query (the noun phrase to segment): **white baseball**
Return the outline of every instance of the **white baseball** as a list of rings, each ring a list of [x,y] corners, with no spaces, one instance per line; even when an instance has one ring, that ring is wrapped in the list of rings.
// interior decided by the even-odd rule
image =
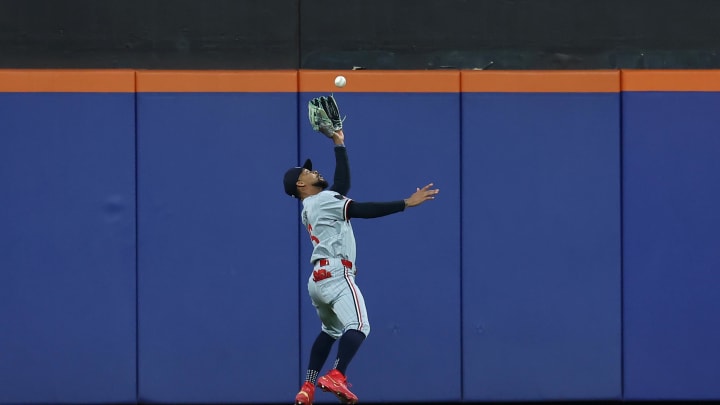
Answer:
[[[346,78],[343,76],[337,76],[334,82],[336,86],[341,88],[345,86],[347,82]]]

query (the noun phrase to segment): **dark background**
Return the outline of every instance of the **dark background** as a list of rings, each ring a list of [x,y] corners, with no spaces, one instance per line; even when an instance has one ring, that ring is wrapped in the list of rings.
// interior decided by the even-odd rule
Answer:
[[[720,64],[717,48],[720,42],[720,2],[712,0],[297,0],[0,0],[0,68],[129,68],[174,69],[343,69],[355,67],[374,69],[405,69],[474,68],[517,69],[718,68]]]

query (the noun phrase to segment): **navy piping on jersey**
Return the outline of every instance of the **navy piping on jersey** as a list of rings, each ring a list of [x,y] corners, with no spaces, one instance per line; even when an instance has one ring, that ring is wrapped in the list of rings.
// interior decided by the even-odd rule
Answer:
[[[358,325],[357,330],[362,331],[363,325],[362,317],[359,300],[357,294],[355,287],[351,281],[349,277],[349,269],[346,267],[344,267],[344,278],[347,283],[352,295],[358,321]]]
[[[349,199],[348,198],[344,205],[343,212],[344,219],[345,221],[349,221],[348,210],[351,200]]]

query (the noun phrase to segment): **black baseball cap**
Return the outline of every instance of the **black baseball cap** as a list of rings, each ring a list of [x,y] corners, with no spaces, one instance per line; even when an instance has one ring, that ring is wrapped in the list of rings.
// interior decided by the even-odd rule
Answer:
[[[312,171],[312,163],[310,159],[307,159],[302,167],[294,167],[287,170],[284,176],[284,180],[283,180],[285,192],[289,195],[298,198],[297,188],[296,184],[300,175],[303,171],[305,169]]]

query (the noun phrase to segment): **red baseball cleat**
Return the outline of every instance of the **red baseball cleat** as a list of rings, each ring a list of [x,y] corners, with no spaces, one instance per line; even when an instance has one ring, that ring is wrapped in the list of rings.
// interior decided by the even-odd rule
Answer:
[[[305,382],[302,386],[300,391],[296,396],[295,401],[295,405],[312,405],[314,396],[315,389],[314,385],[310,382]]]
[[[358,404],[358,397],[349,390],[347,386],[351,386],[344,375],[336,369],[333,369],[326,375],[319,378],[317,384],[323,391],[330,392],[336,395],[343,404]]]

